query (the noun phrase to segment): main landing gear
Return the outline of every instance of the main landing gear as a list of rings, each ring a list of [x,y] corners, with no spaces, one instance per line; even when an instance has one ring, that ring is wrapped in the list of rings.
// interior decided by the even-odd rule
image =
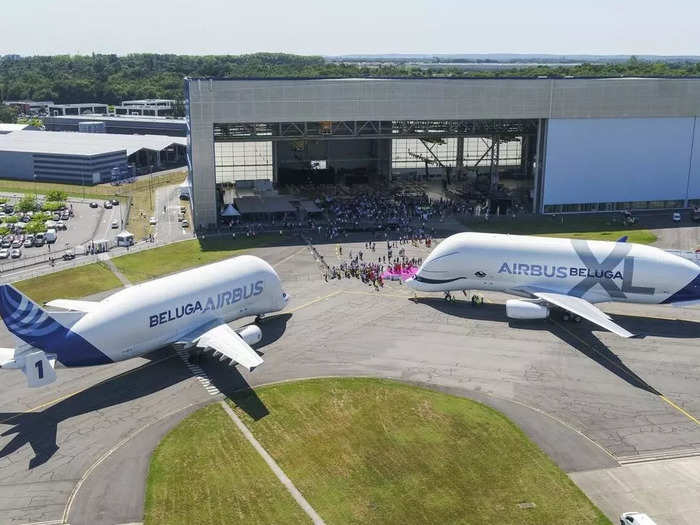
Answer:
[[[568,312],[564,312],[562,315],[562,320],[566,322],[570,322],[579,323],[583,320],[580,316],[572,314]]]

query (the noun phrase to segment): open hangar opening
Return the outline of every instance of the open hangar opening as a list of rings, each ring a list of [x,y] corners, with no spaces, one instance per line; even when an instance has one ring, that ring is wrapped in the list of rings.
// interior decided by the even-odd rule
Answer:
[[[476,201],[490,200],[494,209],[502,207],[504,211],[515,204],[531,212],[533,205],[534,170],[539,120],[533,119],[520,120],[340,121],[260,123],[215,123],[214,138],[217,193],[223,205],[231,192],[276,188],[284,192],[287,187],[330,184],[342,185],[367,184],[385,186],[387,182],[419,181],[450,185],[460,197]]]
[[[197,228],[216,224],[222,204],[237,189],[260,194],[308,184],[381,184],[422,179],[429,184],[448,184],[445,196],[472,199],[488,197],[492,212],[505,212],[516,198],[522,211],[537,213],[558,213],[691,206],[700,199],[700,159],[695,120],[700,101],[700,78],[537,79],[430,79],[185,79],[190,144],[188,156],[192,185],[194,217]]]

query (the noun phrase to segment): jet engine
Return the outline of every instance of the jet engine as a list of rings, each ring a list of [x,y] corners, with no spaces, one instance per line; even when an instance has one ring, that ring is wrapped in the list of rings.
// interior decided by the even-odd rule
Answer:
[[[248,345],[252,345],[256,344],[261,341],[262,337],[262,331],[257,325],[251,324],[237,331],[237,333]]]
[[[550,311],[548,307],[533,301],[521,300],[515,299],[506,301],[506,311],[507,317],[514,319],[544,319],[548,317]]]

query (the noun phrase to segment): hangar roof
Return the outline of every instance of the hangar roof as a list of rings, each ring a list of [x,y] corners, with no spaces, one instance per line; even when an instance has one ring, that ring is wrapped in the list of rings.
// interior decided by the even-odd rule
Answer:
[[[700,78],[667,78],[479,79],[429,78],[423,79],[363,78],[359,79],[239,80],[191,79],[186,80],[186,91],[189,97],[191,125],[194,133],[215,123],[311,122],[318,121],[447,120],[566,118],[685,117],[694,117],[700,104]]]
[[[79,155],[88,156],[121,151],[125,151],[130,155],[142,149],[157,151],[163,150],[174,144],[186,146],[187,138],[158,135],[133,135],[90,133],[35,131],[16,131],[5,135],[0,135],[0,151],[7,151],[43,154],[66,155]]]

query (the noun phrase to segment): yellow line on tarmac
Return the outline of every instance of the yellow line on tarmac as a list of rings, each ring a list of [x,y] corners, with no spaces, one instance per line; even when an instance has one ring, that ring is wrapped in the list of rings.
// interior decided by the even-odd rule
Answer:
[[[171,359],[175,354],[157,360],[121,373],[103,380],[99,382],[76,391],[62,396],[22,412],[16,414],[0,421],[0,425],[12,420],[25,414],[36,412],[42,409],[60,402],[99,385],[133,373],[144,368],[152,366],[168,359]]]
[[[344,292],[343,290],[338,290],[327,295],[319,297],[315,299],[296,307],[289,310],[285,313],[293,313],[298,311],[302,309],[329,298],[340,294]]]
[[[552,323],[564,330],[594,352],[601,358],[605,360],[611,366],[624,373],[624,370],[617,365],[614,361],[610,360],[568,328],[561,324],[553,320]],[[656,395],[670,406],[695,423],[700,425],[700,421],[688,412],[661,393],[654,388]]]
[[[276,267],[281,264],[291,259],[303,251],[304,251],[308,248],[305,246],[286,257],[274,264],[272,264],[272,267]]]
[[[700,421],[685,410],[669,399],[663,395],[658,396],[668,404],[684,415],[692,421],[699,425],[700,425]]]

